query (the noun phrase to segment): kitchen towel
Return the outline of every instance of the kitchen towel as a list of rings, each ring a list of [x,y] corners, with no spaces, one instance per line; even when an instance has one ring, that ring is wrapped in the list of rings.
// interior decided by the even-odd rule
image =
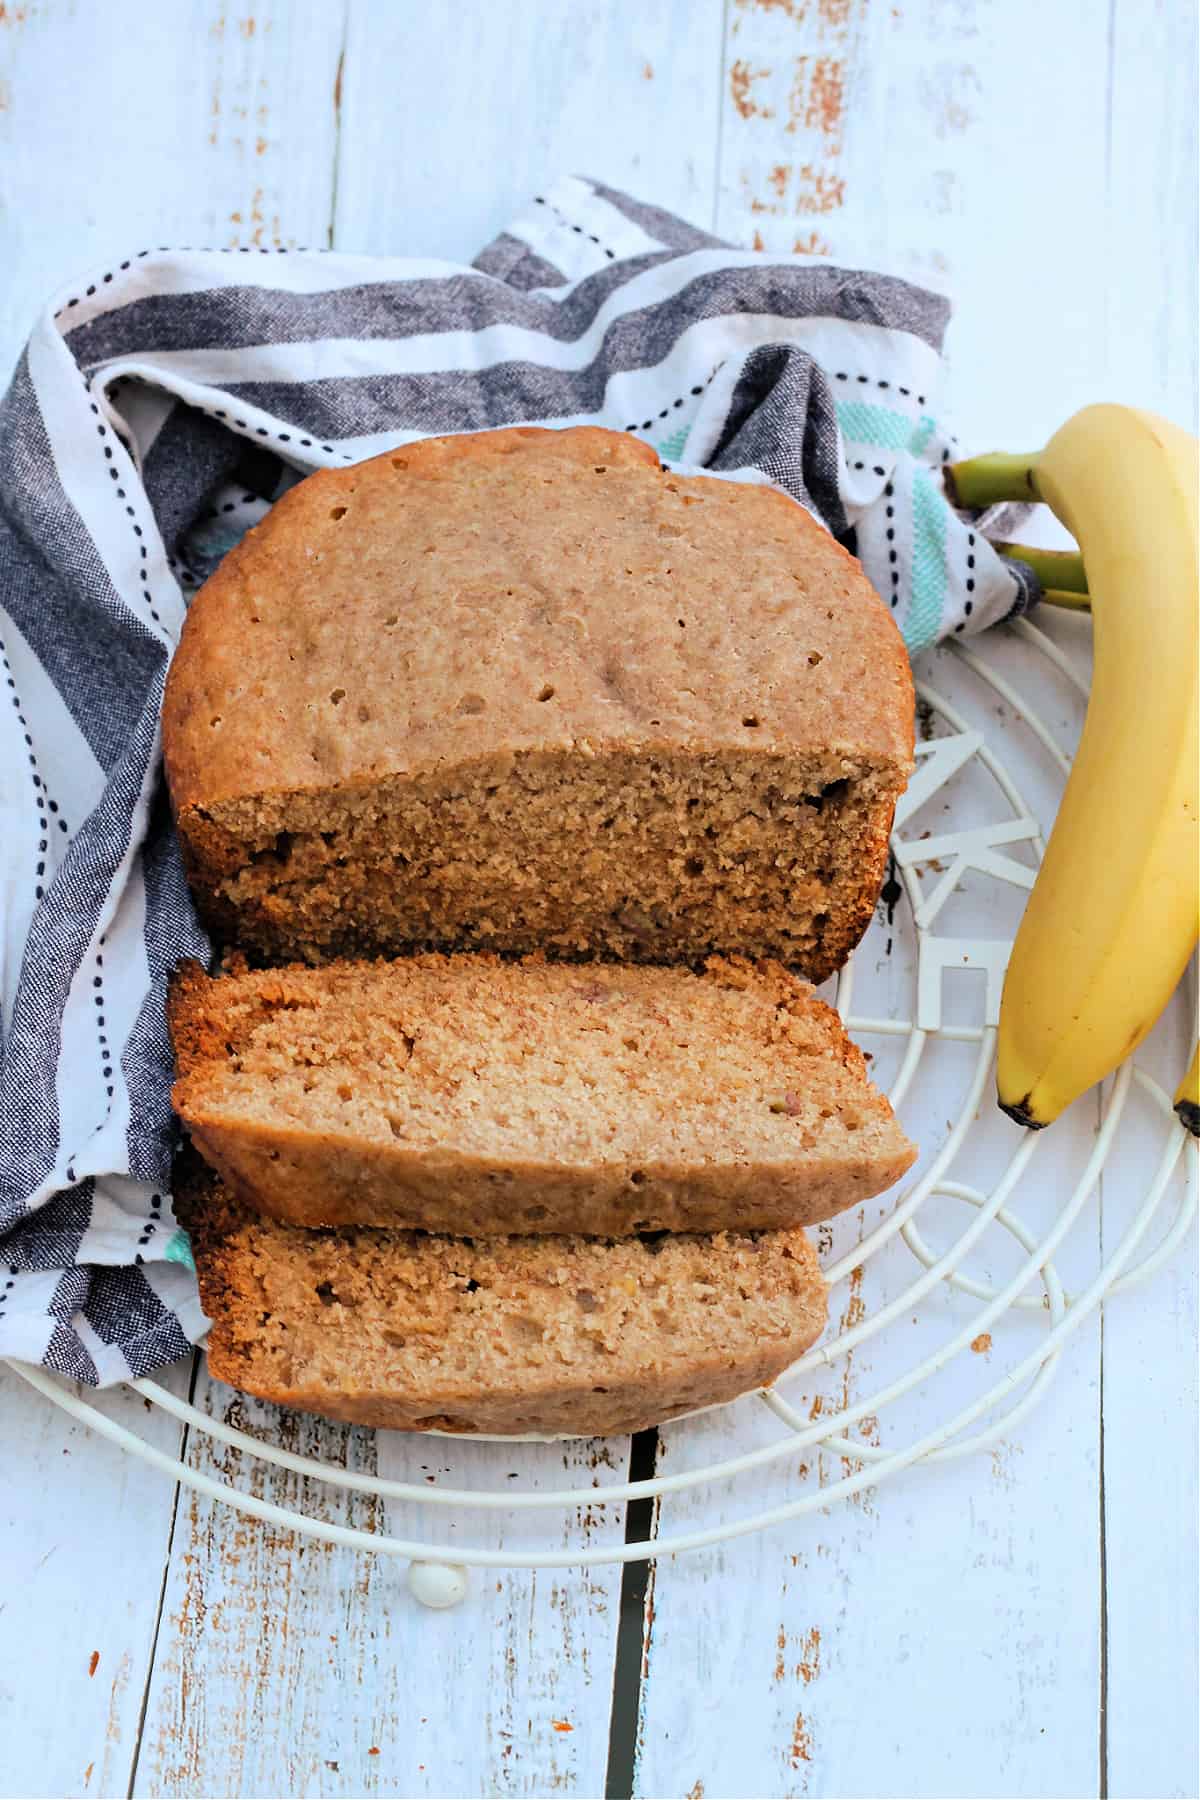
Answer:
[[[164,1014],[166,983],[179,957],[209,954],[188,897],[161,777],[159,716],[165,676],[192,589],[286,486],[313,469],[342,466],[421,436],[523,423],[598,423],[639,436],[668,464],[779,485],[856,550],[913,651],[1025,610],[1037,596],[1030,573],[1000,560],[974,523],[946,505],[937,471],[951,451],[939,401],[947,301],[896,278],[809,258],[740,251],[600,183],[571,177],[543,194],[469,266],[302,251],[141,250],[62,293],[37,324],[0,412],[0,788],[0,1352],[96,1385],[141,1375],[181,1354],[205,1331],[186,1238],[171,1215],[171,1061]]]

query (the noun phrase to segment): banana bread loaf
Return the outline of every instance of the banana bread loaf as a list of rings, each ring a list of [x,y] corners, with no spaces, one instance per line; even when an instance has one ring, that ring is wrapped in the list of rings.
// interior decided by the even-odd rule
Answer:
[[[867,924],[882,881],[892,809],[911,768],[914,689],[896,625],[855,562],[797,503],[766,487],[664,473],[650,448],[625,435],[580,427],[562,431],[514,429],[420,442],[342,471],[317,473],[295,487],[225,560],[192,604],[167,684],[162,728],[167,772],[191,882],[212,929],[276,960],[430,947],[597,954],[665,962],[721,951],[776,956],[819,981],[845,960]]]
[[[176,1208],[192,1235],[202,1300],[212,1325],[207,1348],[211,1372],[233,1386],[271,1401],[343,1420],[396,1429],[582,1435],[631,1432],[770,1382],[813,1343],[824,1327],[827,1297],[814,1252],[801,1231],[604,1240],[569,1237],[458,1239],[380,1228],[308,1231],[249,1214],[198,1161],[176,1175]]]
[[[256,1210],[293,1223],[397,1225],[460,1235],[775,1228],[823,1220],[891,1185],[916,1155],[833,1011],[779,964],[713,960],[704,975],[685,968],[504,962],[489,955],[425,953],[393,962],[338,963],[209,977],[193,962],[177,974],[169,1007],[179,1073],[173,1100],[199,1150]]]

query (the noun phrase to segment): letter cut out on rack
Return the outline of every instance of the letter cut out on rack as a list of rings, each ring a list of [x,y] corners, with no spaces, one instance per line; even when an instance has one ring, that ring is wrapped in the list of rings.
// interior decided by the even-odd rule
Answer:
[[[1033,886],[1037,869],[1004,854],[1002,846],[1039,840],[1039,826],[1031,816],[1024,815],[912,841],[894,835],[891,847],[898,867],[912,871],[930,863],[940,865],[940,877],[930,891],[921,893],[914,907],[914,921],[919,933],[917,1024],[921,1030],[937,1031],[942,1025],[942,975],[950,969],[983,971],[986,976],[985,1024],[998,1025],[1002,984],[1012,945],[1006,940],[939,938],[928,934],[952,893],[971,869],[1028,891]],[[895,823],[897,831],[980,752],[984,740],[978,731],[962,731],[916,745],[917,767],[907,790],[897,805]]]

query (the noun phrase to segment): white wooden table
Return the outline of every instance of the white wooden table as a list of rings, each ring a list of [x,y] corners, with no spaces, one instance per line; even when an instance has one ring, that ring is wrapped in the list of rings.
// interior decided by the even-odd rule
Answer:
[[[531,1794],[748,1795],[1193,1795],[1197,1792],[1195,1606],[1195,1243],[1135,1298],[1079,1334],[1053,1393],[996,1455],[910,1476],[857,1507],[658,1568],[623,1643],[614,1709],[620,1571],[477,1579],[464,1610],[434,1616],[410,1602],[399,1569],[350,1553],[297,1544],[193,1498],[0,1377],[0,1787],[3,1795]],[[146,243],[310,244],[468,258],[538,186],[562,171],[594,173],[741,242],[875,261],[952,287],[955,412],[966,444],[1026,448],[1089,398],[1133,399],[1195,425],[1196,42],[1191,0],[465,0],[130,0],[9,0],[0,7],[0,362],[6,371],[44,293],[68,276]],[[299,1424],[299,1445],[370,1466],[370,1436]],[[173,1451],[178,1430],[119,1392],[100,1404]],[[547,1450],[545,1479],[586,1472],[585,1450]],[[365,1517],[333,1494],[307,1495],[330,1518]],[[207,1377],[182,1368],[170,1380],[208,1403]],[[297,1483],[281,1478],[264,1491],[294,1503]],[[625,1534],[619,1506],[598,1536]]]

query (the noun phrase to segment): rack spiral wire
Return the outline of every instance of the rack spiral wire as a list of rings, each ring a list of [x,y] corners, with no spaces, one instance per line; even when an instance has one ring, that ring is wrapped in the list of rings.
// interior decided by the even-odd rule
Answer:
[[[16,1373],[66,1413],[198,1493],[306,1537],[411,1561],[410,1582],[418,1599],[436,1607],[462,1598],[465,1568],[546,1568],[630,1562],[700,1548],[804,1516],[921,1464],[935,1464],[984,1450],[1012,1431],[1046,1393],[1067,1341],[1105,1300],[1148,1278],[1169,1260],[1191,1227],[1198,1201],[1195,1162],[1164,1087],[1144,1068],[1126,1061],[1108,1090],[1087,1161],[1040,1237],[1012,1206],[1046,1134],[1022,1133],[990,1188],[951,1177],[989,1087],[996,1046],[996,1002],[1007,942],[954,940],[954,949],[989,976],[981,1022],[943,1023],[938,996],[926,983],[923,958],[930,924],[959,881],[957,861],[931,893],[923,891],[917,869],[936,860],[937,844],[904,839],[898,830],[892,845],[917,942],[916,1018],[858,1016],[851,1008],[861,950],[839,976],[836,1006],[855,1038],[906,1043],[888,1095],[898,1111],[914,1088],[925,1051],[934,1040],[974,1047],[976,1057],[957,1119],[917,1180],[873,1229],[824,1268],[831,1292],[889,1248],[906,1247],[919,1272],[895,1293],[810,1350],[757,1399],[786,1432],[739,1454],[642,1480],[534,1491],[488,1490],[389,1479],[297,1454],[198,1409],[151,1379],[132,1380],[129,1388],[188,1428],[250,1458],[339,1489],[396,1503],[505,1514],[652,1499],[736,1478],[808,1450],[838,1458],[845,1473],[779,1505],[697,1529],[602,1546],[498,1549],[455,1543],[452,1552],[427,1543],[339,1524],[273,1503],[204,1471],[147,1443],[43,1370],[12,1364]],[[1108,1164],[1134,1093],[1148,1110],[1162,1139],[1144,1195],[1093,1278],[1068,1293],[1054,1259]],[[934,1426],[896,1449],[870,1441],[861,1431],[982,1341],[1011,1314],[1040,1315],[1045,1333],[1000,1378]],[[806,1376],[813,1382],[891,1324],[935,1307],[940,1289],[982,1303],[919,1361],[868,1396],[825,1409],[819,1402],[803,1410],[788,1396]],[[1006,798],[1014,820],[990,833],[992,843],[1027,842],[1039,861],[1043,846],[1021,794],[996,753],[941,693],[918,686],[923,703],[952,733],[978,740],[971,753]],[[951,664],[970,670],[988,692],[1026,726],[1060,777],[1070,761],[1024,695],[979,653],[956,644]],[[1037,654],[1077,704],[1088,688],[1061,648],[1024,619],[1007,632]],[[992,1226],[1001,1228],[1021,1255],[1007,1281],[984,1281],[962,1265]],[[934,1197],[965,1204],[974,1215],[949,1248],[937,1252],[922,1229],[921,1211]],[[1172,1191],[1176,1195],[1175,1214],[1152,1250],[1134,1258]],[[919,765],[907,810],[898,810],[898,827],[926,802]]]

